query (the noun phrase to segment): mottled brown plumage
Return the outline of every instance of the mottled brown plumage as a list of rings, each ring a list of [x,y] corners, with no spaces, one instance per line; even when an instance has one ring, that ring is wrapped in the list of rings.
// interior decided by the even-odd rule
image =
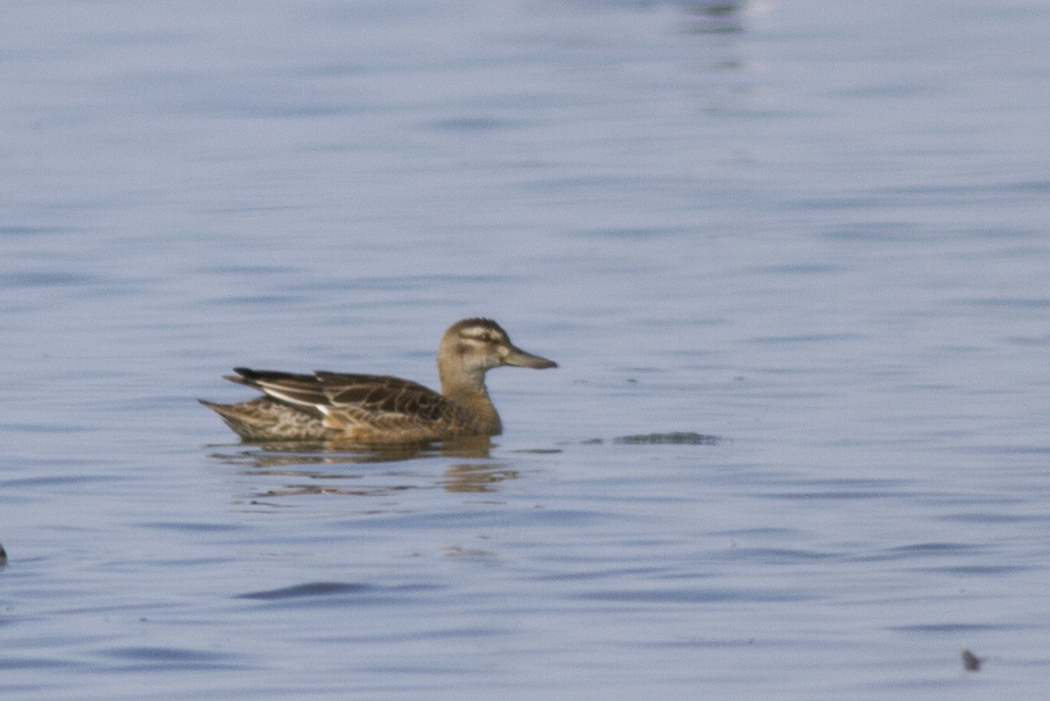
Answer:
[[[441,395],[415,382],[389,376],[343,374],[320,371],[307,375],[239,368],[225,378],[260,390],[266,396],[230,406],[199,400],[219,414],[233,430],[247,440],[328,441],[362,444],[381,444],[427,442],[466,436],[488,436],[500,434],[502,425],[485,387],[484,374],[491,368],[508,365],[541,369],[556,366],[555,362],[524,352],[512,344],[503,328],[489,319],[464,319],[448,329],[442,339],[437,361],[442,390]]]

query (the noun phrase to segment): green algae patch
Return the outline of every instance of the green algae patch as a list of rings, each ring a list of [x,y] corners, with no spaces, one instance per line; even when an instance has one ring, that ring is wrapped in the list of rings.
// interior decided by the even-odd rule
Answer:
[[[722,442],[721,437],[691,432],[673,432],[669,433],[654,433],[624,436],[614,439],[615,443],[632,445],[651,444],[696,445],[716,445]]]

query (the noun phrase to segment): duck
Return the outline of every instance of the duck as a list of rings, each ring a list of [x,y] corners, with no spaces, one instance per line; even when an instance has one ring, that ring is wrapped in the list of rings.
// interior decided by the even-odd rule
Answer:
[[[412,381],[385,375],[346,374],[323,371],[303,374],[239,367],[223,378],[259,390],[264,396],[236,404],[221,404],[198,399],[205,406],[215,411],[240,438],[251,441],[313,442],[372,445],[430,443],[464,437],[487,437],[501,434],[503,425],[485,386],[485,374],[492,368],[507,366],[541,369],[558,367],[554,361],[527,352],[515,346],[504,329],[490,318],[470,318],[457,321],[444,332],[436,359],[441,387],[440,393]]]

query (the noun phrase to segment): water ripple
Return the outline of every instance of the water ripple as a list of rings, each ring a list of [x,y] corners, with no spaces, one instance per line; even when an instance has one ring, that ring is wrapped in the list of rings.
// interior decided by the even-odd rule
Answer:
[[[724,589],[713,588],[709,589],[679,589],[633,590],[597,591],[578,594],[571,598],[588,601],[638,603],[676,604],[748,602],[752,603],[773,602],[793,602],[813,600],[819,597],[815,594],[789,590],[775,590],[730,588]]]

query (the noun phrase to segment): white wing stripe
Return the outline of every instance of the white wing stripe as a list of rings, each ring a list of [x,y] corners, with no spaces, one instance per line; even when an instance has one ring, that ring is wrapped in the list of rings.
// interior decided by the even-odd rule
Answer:
[[[260,383],[259,386],[266,394],[280,400],[285,401],[293,405],[308,406],[316,408],[327,413],[324,406],[302,400],[286,394],[279,389],[268,385],[264,385]]]

